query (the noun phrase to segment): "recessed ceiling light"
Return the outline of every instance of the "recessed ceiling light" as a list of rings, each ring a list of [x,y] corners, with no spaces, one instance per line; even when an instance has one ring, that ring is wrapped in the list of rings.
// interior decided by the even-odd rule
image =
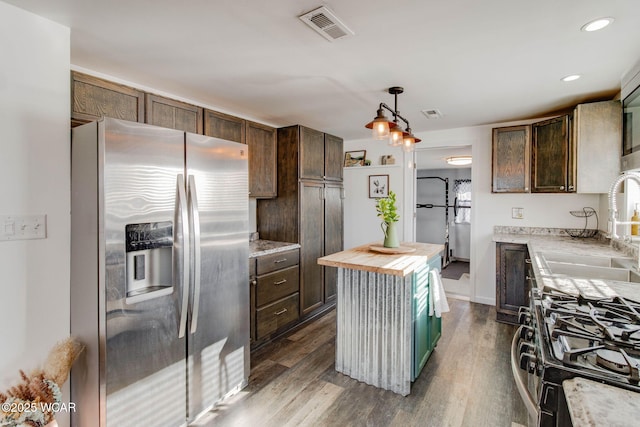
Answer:
[[[470,156],[454,156],[446,158],[446,162],[451,165],[461,166],[464,165],[468,165],[472,163],[472,157]]]
[[[604,18],[599,18],[590,22],[586,24],[581,27],[581,31],[591,32],[596,31],[602,29],[614,22],[614,18],[608,17]]]
[[[574,75],[569,75],[562,78],[561,80],[565,82],[573,81],[578,79],[582,76],[576,74]]]

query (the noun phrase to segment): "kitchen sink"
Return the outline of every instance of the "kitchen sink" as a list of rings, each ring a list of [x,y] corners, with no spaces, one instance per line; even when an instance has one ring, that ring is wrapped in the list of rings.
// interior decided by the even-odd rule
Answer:
[[[607,267],[568,263],[548,261],[547,264],[549,272],[554,275],[562,274],[567,276],[594,279],[623,281],[628,282],[640,282],[640,275],[636,272],[627,268]]]
[[[553,275],[560,275],[580,278],[621,281],[640,283],[640,275],[634,268],[634,260],[630,258],[599,256],[580,255],[556,252],[543,252],[540,255],[548,272]]]
[[[580,255],[559,252],[543,252],[540,254],[546,262],[555,262],[575,264],[590,266],[607,267],[615,267],[630,268],[633,262],[631,258],[601,256]]]

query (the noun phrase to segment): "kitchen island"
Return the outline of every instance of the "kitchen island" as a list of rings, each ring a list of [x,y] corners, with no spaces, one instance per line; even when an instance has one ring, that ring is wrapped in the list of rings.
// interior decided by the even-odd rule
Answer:
[[[439,339],[441,332],[441,319],[433,314],[433,300],[430,279],[433,275],[432,271],[439,271],[441,263],[440,253],[444,250],[444,245],[409,242],[400,245],[409,252],[396,254],[374,252],[369,248],[379,245],[377,241],[317,259],[320,265],[338,267],[337,301],[336,370],[362,382],[406,396],[410,393],[411,382],[417,377]]]

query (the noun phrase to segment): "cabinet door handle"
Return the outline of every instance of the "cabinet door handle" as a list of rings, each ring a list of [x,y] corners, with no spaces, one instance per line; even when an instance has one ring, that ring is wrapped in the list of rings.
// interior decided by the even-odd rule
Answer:
[[[283,284],[287,282],[287,280],[286,279],[282,279],[282,280],[274,282],[272,283],[277,286]]]
[[[531,264],[532,263],[531,259],[525,259],[525,263],[527,264]]]
[[[288,310],[285,308],[283,308],[283,309],[275,313],[276,317],[277,316],[281,315],[287,312]]]
[[[565,186],[560,186],[559,188],[560,190],[564,190],[565,188]]]
[[[573,191],[575,187],[572,185],[571,184],[568,188],[569,191]]]
[[[286,258],[283,259],[275,260],[274,263],[277,264],[284,262],[288,261],[287,260]]]

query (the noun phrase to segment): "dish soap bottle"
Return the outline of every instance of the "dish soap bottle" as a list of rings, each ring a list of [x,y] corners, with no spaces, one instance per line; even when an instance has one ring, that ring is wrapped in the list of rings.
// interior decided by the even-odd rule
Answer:
[[[640,220],[640,216],[638,212],[638,203],[635,203],[635,207],[633,215],[631,218],[632,223],[633,222],[639,222]],[[631,225],[631,235],[637,236],[639,233],[639,226],[637,223]]]

